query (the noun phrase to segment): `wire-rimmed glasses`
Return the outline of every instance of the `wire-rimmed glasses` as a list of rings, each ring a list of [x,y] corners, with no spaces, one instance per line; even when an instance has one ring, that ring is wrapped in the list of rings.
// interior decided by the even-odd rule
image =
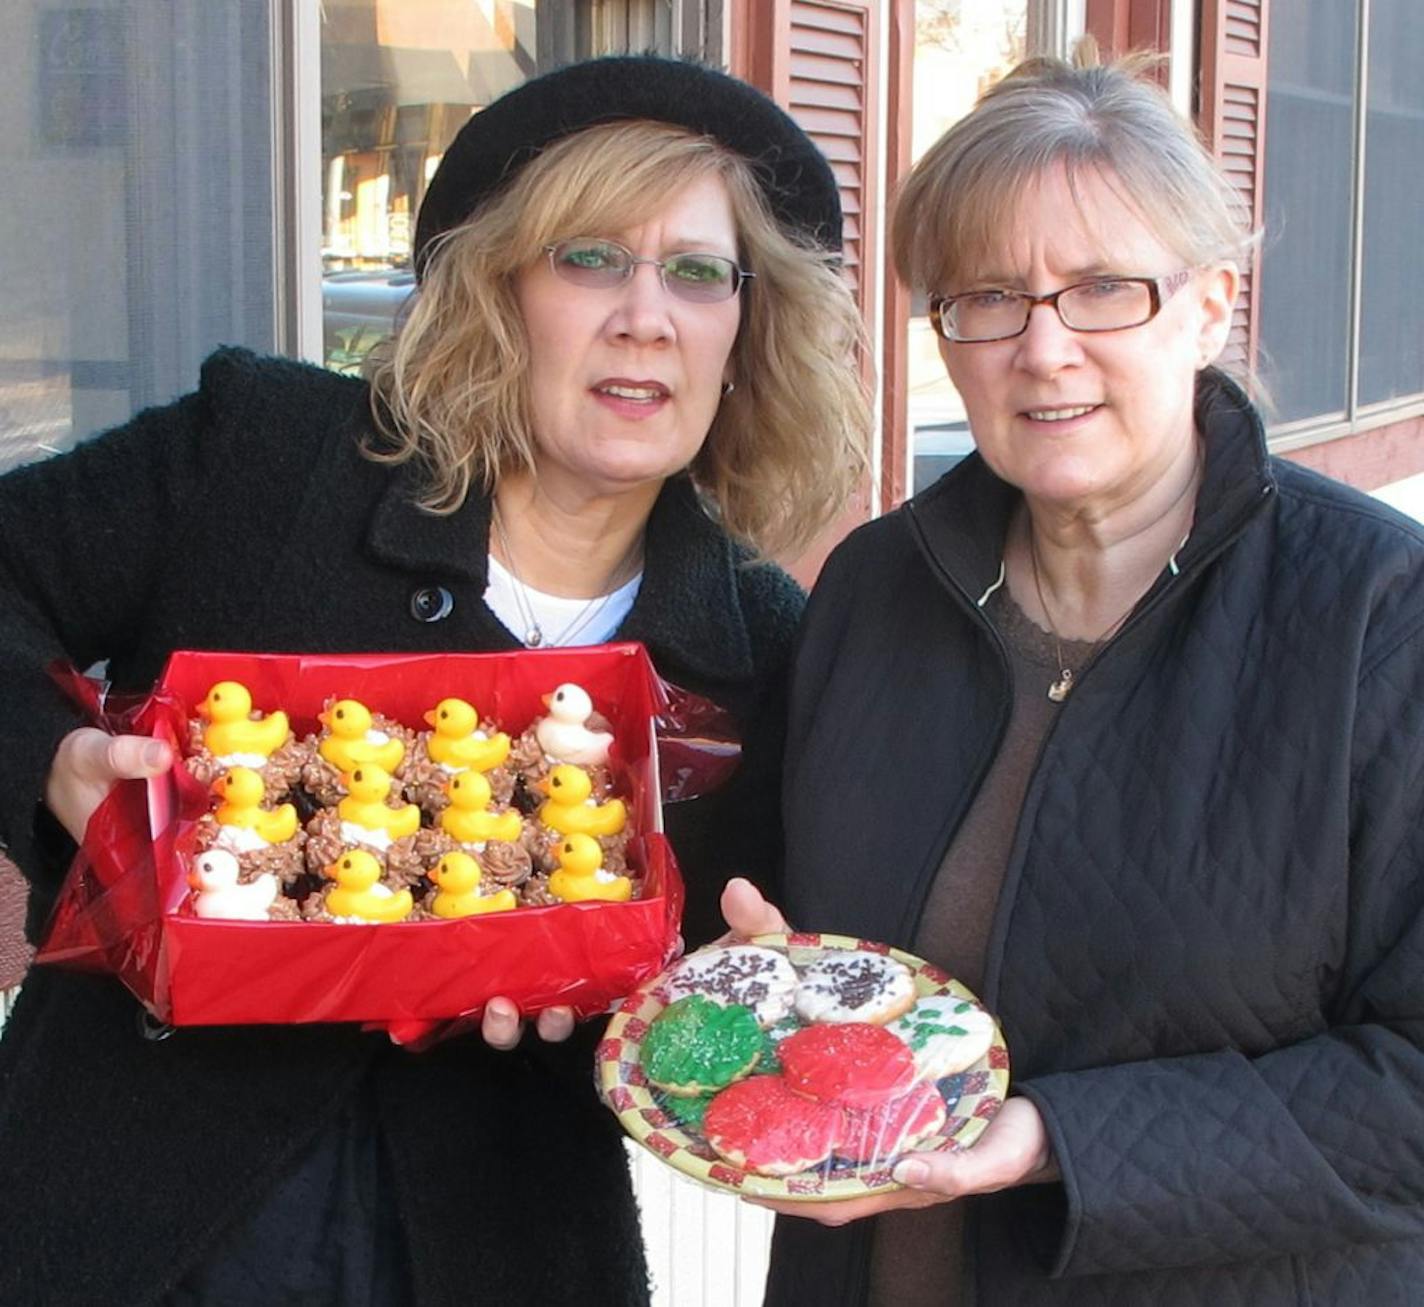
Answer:
[[[726,301],[736,295],[743,283],[756,275],[740,268],[734,260],[718,254],[695,252],[678,253],[665,259],[640,258],[620,243],[598,238],[576,237],[545,247],[553,274],[570,284],[595,289],[614,289],[628,280],[639,265],[650,264],[658,269],[663,287],[676,298],[693,303],[710,303]]]
[[[928,314],[935,332],[947,341],[959,343],[984,343],[1017,337],[1027,329],[1033,307],[1051,304],[1064,326],[1076,332],[1109,332],[1143,325],[1157,315],[1168,298],[1188,282],[1194,270],[1186,269],[1160,277],[1100,277],[1074,284],[1042,296],[1000,288],[988,288],[951,296],[931,295]]]

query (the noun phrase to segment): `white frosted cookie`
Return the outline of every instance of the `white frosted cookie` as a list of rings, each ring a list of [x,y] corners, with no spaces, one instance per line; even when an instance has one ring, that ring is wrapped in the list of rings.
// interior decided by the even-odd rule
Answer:
[[[803,969],[794,1000],[795,1011],[807,1022],[818,1023],[865,1022],[883,1024],[904,1012],[913,1004],[916,992],[910,969],[886,955],[868,952],[851,951],[829,953]]]
[[[982,1058],[991,1045],[995,1031],[994,1019],[981,1007],[952,995],[935,995],[921,998],[908,1012],[894,1020],[887,1028],[910,1046],[920,1080],[935,1080],[964,1071]]]
[[[797,986],[797,973],[784,954],[755,945],[732,945],[703,950],[682,960],[664,985],[668,1002],[693,994],[700,994],[724,1006],[735,1004],[751,1008],[763,1029],[783,1019],[790,1010]]]

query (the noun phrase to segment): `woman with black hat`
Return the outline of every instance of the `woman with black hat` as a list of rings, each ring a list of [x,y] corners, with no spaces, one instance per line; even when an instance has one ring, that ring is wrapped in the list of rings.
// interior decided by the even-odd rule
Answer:
[[[447,152],[420,216],[415,257],[422,291],[398,337],[363,382],[231,349],[207,360],[199,391],[55,459],[0,479],[0,842],[31,880],[30,932],[38,934],[86,818],[116,779],[154,774],[171,763],[163,745],[81,728],[45,672],[52,660],[107,663],[117,686],[146,688],[175,646],[280,650],[491,650],[625,638],[645,641],[661,674],[727,706],[745,730],[743,767],[723,792],[668,811],[668,829],[689,885],[685,935],[695,943],[717,932],[716,894],[730,869],[768,875],[777,861],[776,778],[781,682],[802,594],[765,556],[802,545],[835,513],[857,471],[869,413],[850,360],[859,320],[832,260],[841,233],[837,191],[827,163],[785,113],[745,84],[697,66],[642,56],[593,61],[538,78],[474,117]],[[557,1010],[526,1032],[511,1004],[491,1002],[480,1038],[453,1039],[415,1056],[349,1026],[186,1029],[158,1042],[137,1033],[138,1006],[115,978],[40,968],[29,977],[0,1045],[0,1301],[58,1303],[625,1303],[647,1298],[646,1269],[620,1137],[591,1090],[589,1046]]]

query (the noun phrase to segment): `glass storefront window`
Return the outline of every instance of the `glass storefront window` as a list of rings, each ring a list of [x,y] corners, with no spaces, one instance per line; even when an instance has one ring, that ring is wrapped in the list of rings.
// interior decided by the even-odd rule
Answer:
[[[1261,369],[1277,405],[1276,421],[1345,413],[1348,402],[1348,363],[1356,49],[1354,5],[1330,0],[1303,0],[1293,21],[1271,23],[1265,170],[1265,229],[1259,276]]]
[[[415,286],[410,261],[417,214],[427,186],[448,145],[469,117],[537,72],[594,54],[652,50],[673,53],[677,24],[687,25],[689,0],[473,0],[325,0],[321,9],[322,237],[323,355],[328,368],[356,373],[372,347],[391,333]]]
[[[1025,57],[1029,0],[917,0],[912,139],[912,156],[917,160],[951,125],[967,113],[979,95]],[[973,447],[962,402],[946,376],[923,297],[916,295],[908,327],[908,422],[911,435],[912,493],[931,483]]]
[[[1363,262],[1358,401],[1362,406],[1420,393],[1424,388],[1424,303],[1418,291],[1424,280],[1424,248],[1419,241],[1424,222],[1424,31],[1414,0],[1372,0],[1369,16],[1369,48],[1362,253]]]
[[[530,76],[536,69],[536,0],[441,0],[414,5],[397,0],[325,0],[321,26],[323,182],[323,289],[324,357],[327,367],[354,372],[372,346],[387,335],[415,284],[410,263],[416,216],[427,185],[448,145],[469,116]]]
[[[195,388],[202,358],[223,342],[269,352],[275,345],[273,181],[272,0],[85,0],[71,5],[15,0],[0,6],[0,111],[7,125],[0,151],[0,283],[5,291],[0,318],[0,472],[45,456]]]

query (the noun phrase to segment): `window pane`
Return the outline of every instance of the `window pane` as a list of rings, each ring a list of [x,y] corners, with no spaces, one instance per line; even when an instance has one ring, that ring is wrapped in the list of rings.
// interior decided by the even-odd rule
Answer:
[[[912,153],[916,160],[951,126],[971,109],[978,96],[1025,56],[1028,2],[1021,0],[916,0]],[[933,482],[973,448],[962,401],[948,379],[929,320],[924,295],[915,294],[908,326],[907,368],[908,372],[907,417],[911,440],[911,494]]]
[[[386,0],[325,0],[322,9],[323,254],[324,359],[328,368],[355,373],[371,348],[390,333],[415,287],[409,260],[419,204],[447,146],[471,115],[537,72],[596,54],[674,49],[674,25],[690,0],[546,0]]]
[[[32,0],[12,0],[0,8],[0,110],[9,128],[0,142],[0,284],[6,288],[0,323],[0,471],[41,456],[194,388],[201,359],[220,342],[270,350],[274,343],[269,0],[97,0],[67,8]]]
[[[354,372],[369,349],[390,332],[397,313],[414,288],[410,257],[418,206],[446,147],[471,114],[530,76],[535,67],[535,0],[438,0],[418,5],[381,0],[326,0],[322,7],[323,255],[324,353],[327,366]]]
[[[1335,0],[1297,0],[1288,19],[1271,23],[1265,166],[1265,237],[1259,282],[1262,371],[1276,400],[1279,421],[1341,413],[1346,409],[1351,235],[1351,181],[1355,71],[1355,6]]]
[[[1424,31],[1416,0],[1372,0],[1369,33],[1359,403],[1368,404],[1424,391],[1424,220]]]

